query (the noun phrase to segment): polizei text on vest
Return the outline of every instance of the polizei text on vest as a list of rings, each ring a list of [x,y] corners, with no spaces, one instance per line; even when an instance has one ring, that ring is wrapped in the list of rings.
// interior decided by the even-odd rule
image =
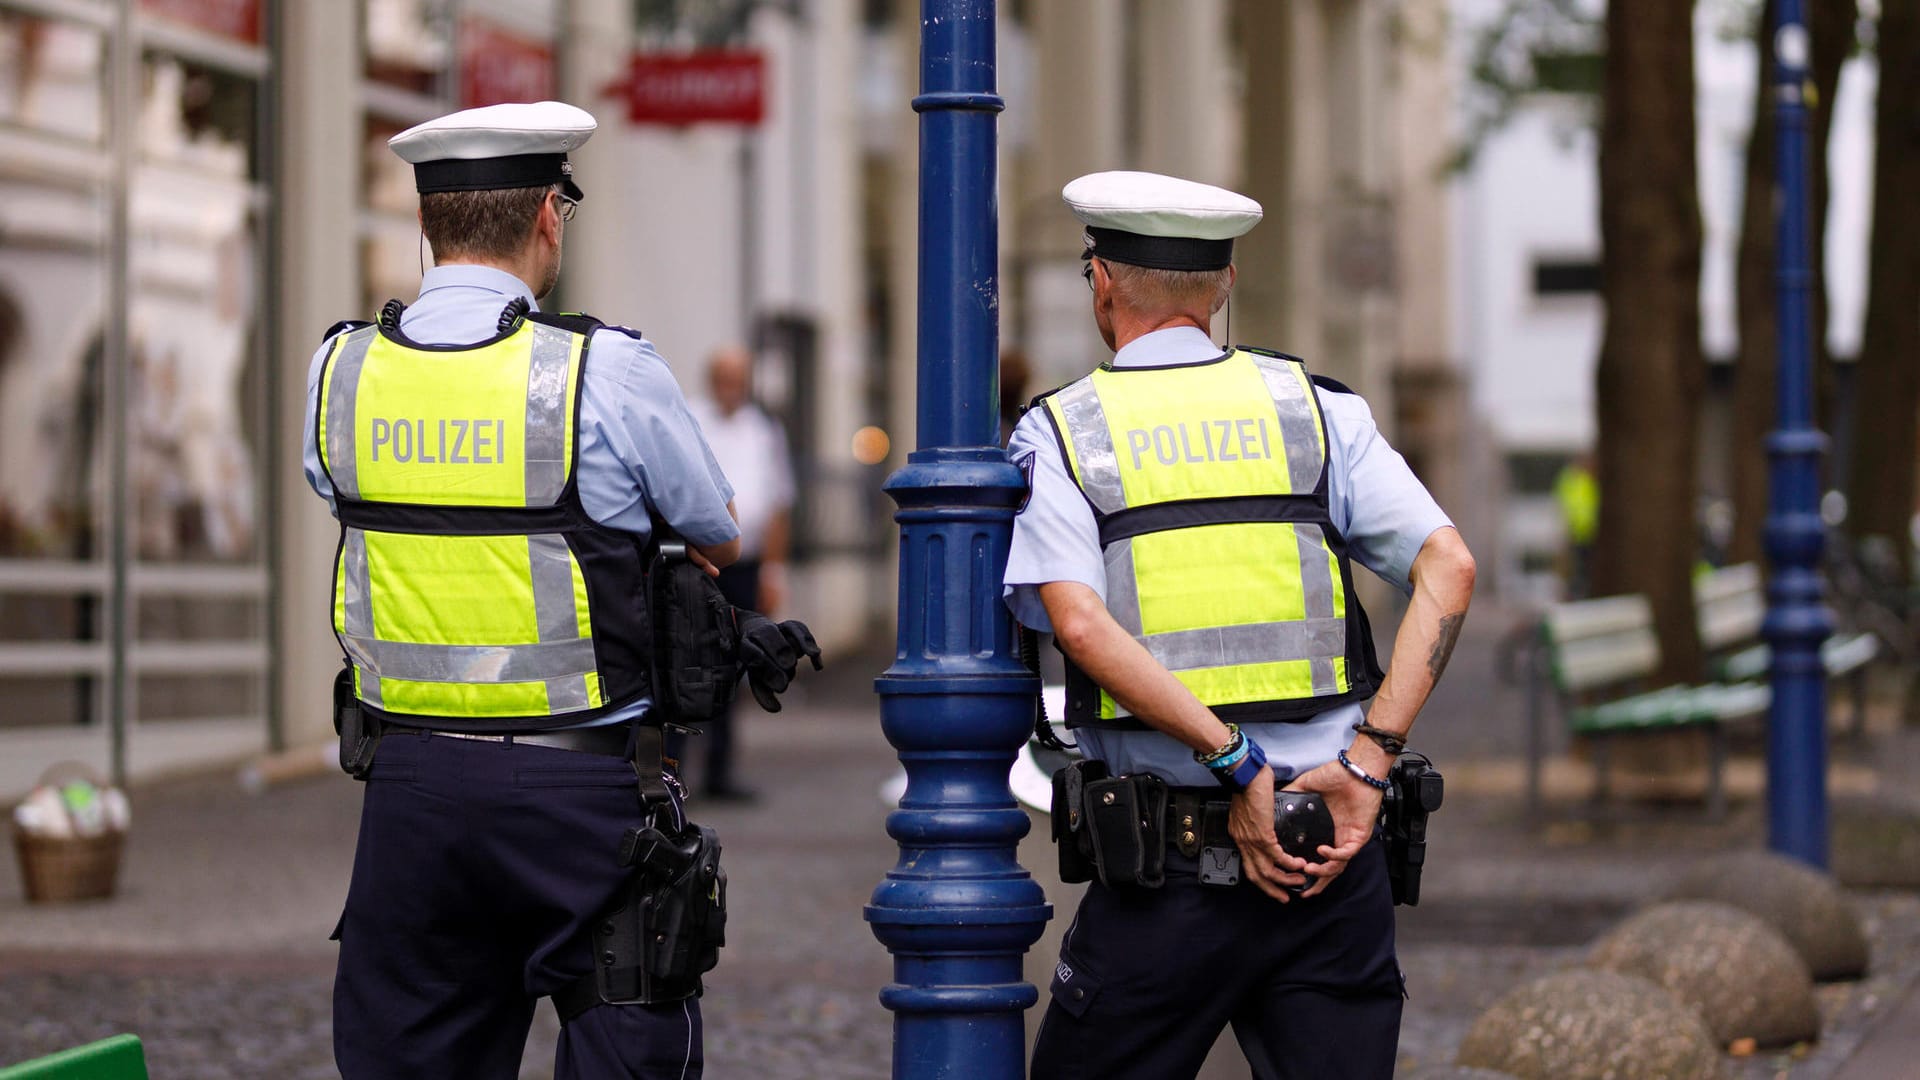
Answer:
[[[376,417],[371,420],[371,460],[378,461],[384,459],[402,463],[495,464],[504,462],[504,420],[495,419],[442,418],[436,421],[423,419],[392,419]]]

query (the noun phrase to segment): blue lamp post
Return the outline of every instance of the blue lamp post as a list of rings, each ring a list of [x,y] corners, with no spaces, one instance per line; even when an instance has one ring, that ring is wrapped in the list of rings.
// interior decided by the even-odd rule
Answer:
[[[901,528],[897,658],[877,682],[883,728],[908,772],[908,787],[886,830],[900,845],[900,860],[874,892],[865,916],[894,957],[895,979],[879,996],[895,1016],[893,1077],[1012,1079],[1024,1076],[1024,1011],[1038,1000],[1037,988],[1022,979],[1022,958],[1052,913],[1041,889],[1017,863],[1016,850],[1030,823],[1008,788],[1008,770],[1031,725],[1038,680],[1018,660],[1000,591],[1015,514],[1026,492],[1023,475],[993,443],[997,431],[998,293],[996,119],[1005,102],[995,93],[995,6],[992,0],[922,0],[922,92],[912,103],[921,118],[917,449],[885,485]]]
[[[1826,779],[1826,682],[1820,651],[1832,628],[1818,568],[1825,540],[1820,510],[1820,463],[1826,449],[1826,437],[1813,426],[1807,230],[1807,66],[1811,51],[1800,0],[1779,0],[1771,37],[1777,142],[1776,171],[1782,197],[1777,225],[1778,427],[1766,440],[1772,475],[1764,545],[1773,566],[1762,633],[1771,648],[1768,777],[1769,844],[1772,849],[1824,869],[1828,859]]]

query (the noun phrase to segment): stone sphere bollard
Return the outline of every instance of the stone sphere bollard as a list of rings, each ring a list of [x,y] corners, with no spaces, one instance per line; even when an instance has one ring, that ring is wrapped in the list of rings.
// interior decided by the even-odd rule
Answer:
[[[1842,889],[1833,878],[1793,858],[1766,851],[1754,850],[1723,854],[1703,860],[1679,878],[1671,892],[1671,899],[1708,900],[1731,904],[1761,919],[1783,936],[1805,962],[1816,981],[1858,979],[1868,970],[1869,948],[1865,934]]]
[[[1623,1077],[1659,1077],[1665,1080],[1717,1080],[1722,1076],[1720,1055],[1712,1036],[1695,1011],[1660,986],[1641,978],[1598,970],[1573,970],[1546,976],[1505,995],[1475,1021],[1463,1041],[1456,1060],[1460,1066],[1504,1072],[1523,1080],[1616,1080]]]
[[[1593,968],[1642,977],[1659,984],[1696,1010],[1720,1046],[1751,1037],[1761,1048],[1817,1039],[1820,1022],[1810,972],[1789,943],[1764,921],[1730,905],[1711,901],[1673,901],[1653,906],[1629,918],[1595,944],[1587,961]]]

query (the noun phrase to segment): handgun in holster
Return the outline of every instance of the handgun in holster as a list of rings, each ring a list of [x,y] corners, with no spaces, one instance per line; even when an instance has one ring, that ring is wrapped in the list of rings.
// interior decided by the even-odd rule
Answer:
[[[336,677],[333,692],[333,723],[338,739],[338,758],[341,768],[356,780],[365,780],[369,774],[381,734],[379,722],[367,714],[357,697],[353,669],[349,664]]]
[[[661,1004],[700,995],[702,974],[716,967],[726,925],[726,873],[720,865],[721,846],[714,829],[689,823],[672,834],[653,824],[628,829],[621,843],[620,862],[634,871],[617,906],[597,920],[591,938],[594,974],[553,995],[556,1008],[565,1023],[595,1005]]]
[[[1389,789],[1384,795],[1382,809],[1382,828],[1387,846],[1387,868],[1395,905],[1417,906],[1427,846],[1427,821],[1430,814],[1440,808],[1444,795],[1443,776],[1424,755],[1410,752],[1400,755],[1389,772]]]

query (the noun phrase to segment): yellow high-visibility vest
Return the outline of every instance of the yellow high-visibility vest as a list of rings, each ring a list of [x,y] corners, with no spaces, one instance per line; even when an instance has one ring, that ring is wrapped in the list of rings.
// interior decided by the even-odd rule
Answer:
[[[642,555],[635,535],[596,524],[581,505],[575,481],[578,400],[593,324],[582,317],[533,315],[519,318],[492,340],[459,347],[417,345],[399,334],[396,317],[336,335],[323,366],[315,427],[320,460],[334,488],[342,535],[335,571],[332,618],[363,706],[397,723],[450,730],[513,731],[574,724],[634,701],[649,690],[651,641]]]
[[[1155,368],[1103,368],[1042,398],[1065,453],[1068,471],[1094,511],[1105,557],[1108,609],[1119,624],[1222,719],[1259,722],[1303,720],[1334,705],[1371,696],[1381,678],[1364,612],[1352,590],[1346,546],[1328,511],[1326,429],[1316,387],[1303,362],[1293,357],[1240,347],[1210,362]],[[1069,659],[1068,724],[1133,729],[1142,728]]]

